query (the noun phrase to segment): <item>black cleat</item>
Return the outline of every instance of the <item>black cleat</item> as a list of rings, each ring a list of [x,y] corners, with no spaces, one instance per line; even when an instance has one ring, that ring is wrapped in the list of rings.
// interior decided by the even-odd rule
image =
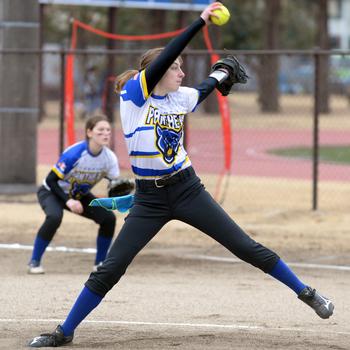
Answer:
[[[323,319],[327,319],[333,314],[334,306],[332,302],[328,299],[318,294],[316,290],[311,288],[312,287],[305,287],[298,296],[298,298],[314,309],[318,316],[322,318]]]
[[[28,345],[30,347],[38,348],[45,347],[58,347],[66,344],[72,342],[74,336],[74,332],[72,335],[68,336],[64,336],[62,328],[59,324],[53,333],[46,334],[42,334],[39,336],[32,339]]]

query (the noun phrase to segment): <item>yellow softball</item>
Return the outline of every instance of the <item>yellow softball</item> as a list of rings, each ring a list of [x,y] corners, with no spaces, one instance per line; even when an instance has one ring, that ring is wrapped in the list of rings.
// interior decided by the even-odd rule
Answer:
[[[223,5],[221,5],[221,8],[214,10],[213,13],[214,13],[219,17],[210,16],[210,21],[214,24],[219,26],[224,25],[228,21],[230,17],[230,13],[228,9]]]

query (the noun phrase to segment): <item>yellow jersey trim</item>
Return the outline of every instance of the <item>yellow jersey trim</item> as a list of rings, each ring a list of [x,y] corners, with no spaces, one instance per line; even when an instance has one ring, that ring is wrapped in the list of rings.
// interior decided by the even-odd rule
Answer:
[[[54,166],[52,169],[52,170],[60,179],[64,179],[64,175],[58,171]]]
[[[144,97],[146,100],[149,96],[145,74],[145,70],[143,70],[142,72],[141,70],[140,77],[142,89],[144,96]]]

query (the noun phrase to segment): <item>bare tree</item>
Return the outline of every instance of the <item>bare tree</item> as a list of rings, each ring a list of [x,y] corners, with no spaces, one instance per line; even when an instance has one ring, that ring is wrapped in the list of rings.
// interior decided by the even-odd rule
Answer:
[[[10,55],[0,54],[0,79],[1,83],[0,96],[0,193],[32,192],[36,191],[36,167],[37,163],[36,154],[37,123],[39,115],[38,83],[39,71],[39,61],[38,56],[21,53],[15,53]],[[0,49],[12,48],[16,49],[39,49],[39,6],[37,0],[30,0],[23,2],[4,0],[0,6],[0,23],[7,23],[6,27],[0,25]]]
[[[150,18],[149,23],[151,23],[150,29],[152,33],[156,34],[166,32],[167,30],[168,11],[167,10],[155,9],[150,9],[148,12]],[[164,46],[164,42],[161,40],[156,40],[151,43],[152,47]]]
[[[278,83],[279,61],[278,56],[274,55],[263,55],[260,60],[260,64],[258,67],[259,93],[259,102],[263,112],[277,112],[279,109],[279,94]],[[264,41],[265,39],[264,49],[272,50],[278,48],[279,34],[279,19],[281,11],[281,7],[280,0],[265,0],[265,10]]]
[[[319,60],[319,85],[318,87],[320,95],[319,104],[319,111],[322,113],[330,113],[329,104],[329,56],[322,55]],[[317,32],[317,44],[319,48],[324,50],[328,50],[330,46],[329,43],[329,38],[327,22],[328,20],[328,0],[317,0],[317,26],[319,30]]]
[[[204,112],[208,114],[216,114],[219,112],[219,108],[217,100],[216,94],[215,92],[211,94],[203,101]],[[222,37],[220,27],[216,26],[211,26],[211,37],[216,39],[212,41],[214,51],[216,49],[222,49]],[[204,68],[203,77],[206,77],[208,74],[210,69],[211,63],[210,55],[208,55],[206,59],[207,64]],[[195,56],[193,59],[196,60],[200,58]],[[197,78],[195,83],[199,83],[198,78]]]

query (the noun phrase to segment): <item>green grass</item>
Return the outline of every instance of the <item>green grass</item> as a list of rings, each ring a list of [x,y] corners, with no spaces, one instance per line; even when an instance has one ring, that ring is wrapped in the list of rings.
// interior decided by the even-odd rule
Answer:
[[[346,146],[323,146],[319,148],[319,160],[323,162],[329,162],[343,164],[350,164],[350,145]],[[268,153],[280,156],[297,158],[308,159],[312,159],[312,149],[307,147],[294,147],[296,148],[291,148],[275,149],[269,150]]]

